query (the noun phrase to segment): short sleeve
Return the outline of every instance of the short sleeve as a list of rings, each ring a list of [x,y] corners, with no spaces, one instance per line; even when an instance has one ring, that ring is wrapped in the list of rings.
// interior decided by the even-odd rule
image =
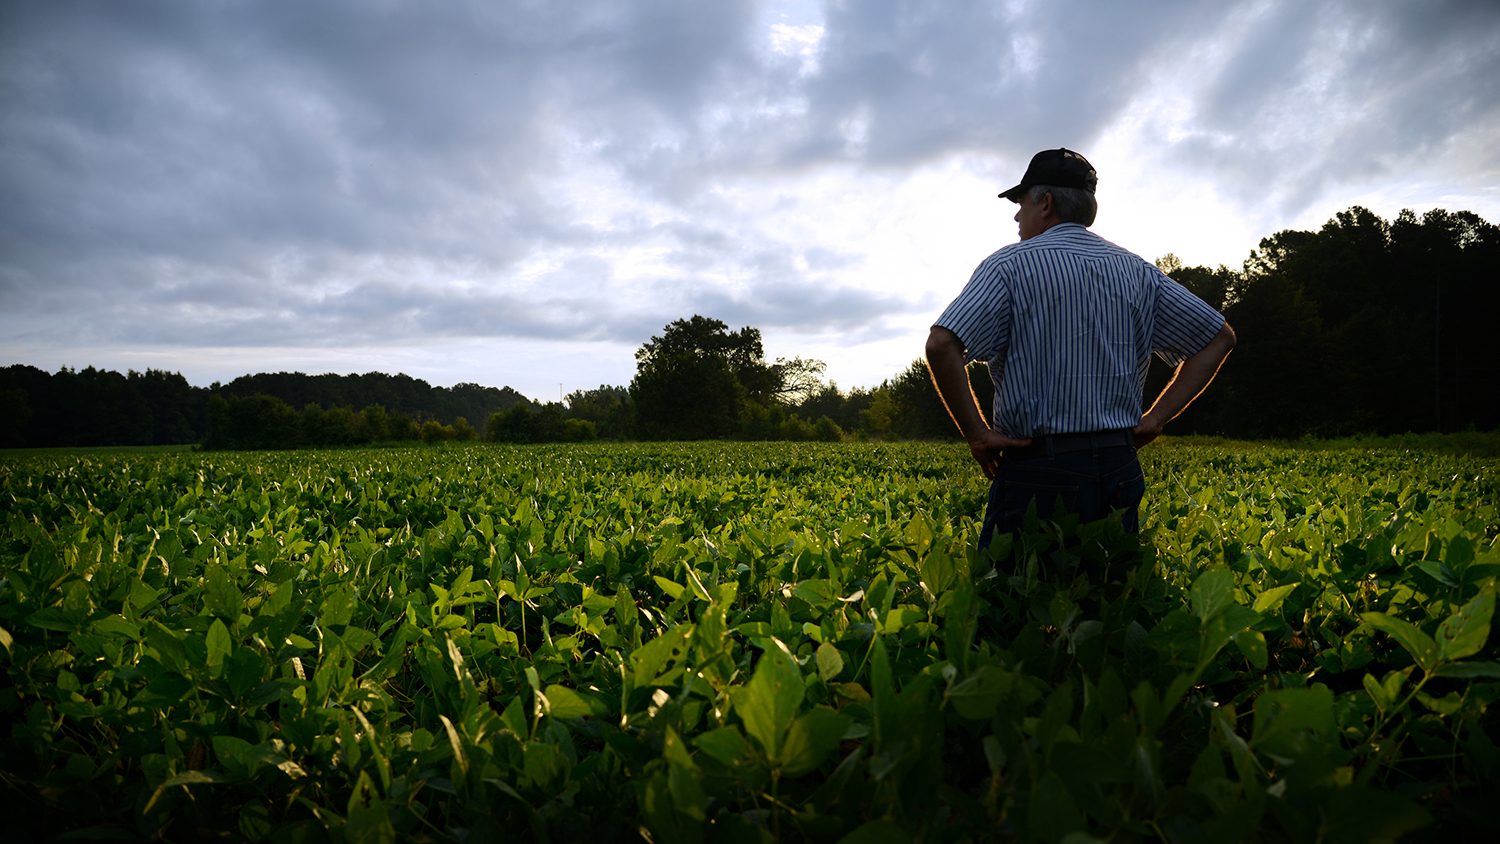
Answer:
[[[1221,314],[1183,286],[1158,271],[1151,339],[1152,350],[1173,367],[1202,350],[1218,333],[1226,321]]]
[[[934,324],[952,331],[963,344],[967,360],[991,360],[1005,350],[1009,343],[1010,323],[1010,293],[1003,277],[1003,264],[996,254],[980,264],[959,296],[943,311]]]

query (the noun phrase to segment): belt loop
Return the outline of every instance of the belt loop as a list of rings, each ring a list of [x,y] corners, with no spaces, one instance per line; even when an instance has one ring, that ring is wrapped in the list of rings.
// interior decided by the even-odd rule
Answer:
[[[1055,443],[1053,437],[1050,435],[1044,435],[1043,440],[1046,446],[1047,457],[1050,460],[1055,458]]]

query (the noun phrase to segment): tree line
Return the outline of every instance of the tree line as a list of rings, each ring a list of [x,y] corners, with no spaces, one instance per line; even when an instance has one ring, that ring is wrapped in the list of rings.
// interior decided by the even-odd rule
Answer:
[[[1249,438],[1494,430],[1500,427],[1500,346],[1489,333],[1500,307],[1500,229],[1469,212],[1430,211],[1420,217],[1407,209],[1388,222],[1364,208],[1354,207],[1335,216],[1318,231],[1284,231],[1262,240],[1239,271],[1178,266],[1170,255],[1160,261],[1173,277],[1224,312],[1240,341],[1212,387],[1173,425],[1171,430]]]
[[[258,374],[198,389],[176,373],[63,369],[53,374],[22,364],[0,369],[0,447],[200,443],[209,448],[261,448],[479,439],[501,442],[716,438],[801,440],[948,438],[956,436],[920,358],[876,387],[845,390],[822,380],[823,363],[805,358],[766,360],[759,330],[696,315],[674,321],[636,350],[637,373],[630,384],[575,391],[562,402],[535,403],[513,390],[464,383],[445,389],[405,375]],[[1500,425],[1500,347],[1485,332],[1500,309],[1500,229],[1469,212],[1401,212],[1392,222],[1355,206],[1335,216],[1318,231],[1283,231],[1262,240],[1239,270],[1182,265],[1172,254],[1158,259],[1159,267],[1225,314],[1239,335],[1239,345],[1210,390],[1171,426],[1171,432],[1257,438],[1497,429]],[[993,391],[983,365],[974,365],[969,377],[982,408],[989,409]],[[1148,402],[1171,375],[1165,366],[1154,366],[1147,384]]]
[[[181,374],[152,369],[122,373],[90,367],[80,370],[64,368],[55,373],[19,364],[0,369],[0,447],[201,444],[211,448],[286,448],[307,445],[343,445],[393,441],[462,439],[478,437],[469,419],[486,420],[490,415],[531,401],[510,387],[496,388],[464,383],[446,389],[402,374],[307,375],[299,372],[249,375],[205,388],[192,386]]]

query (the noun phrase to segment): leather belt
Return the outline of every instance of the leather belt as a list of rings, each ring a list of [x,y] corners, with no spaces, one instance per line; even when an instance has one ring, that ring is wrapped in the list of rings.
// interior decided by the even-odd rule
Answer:
[[[1032,438],[1032,444],[1023,447],[1004,449],[1003,457],[1017,459],[1029,459],[1065,453],[1123,447],[1134,447],[1133,432],[1128,430],[1072,433],[1049,435],[1040,435]]]

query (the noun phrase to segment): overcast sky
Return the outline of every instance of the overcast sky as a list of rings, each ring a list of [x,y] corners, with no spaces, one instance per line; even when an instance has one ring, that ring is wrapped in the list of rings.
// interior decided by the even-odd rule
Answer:
[[[674,319],[700,314],[762,330],[768,356],[818,357],[841,388],[879,384],[918,357],[930,323],[988,253],[1017,239],[1013,205],[995,196],[1015,183],[1034,151],[1066,145],[1087,155],[1100,173],[1098,232],[1150,259],[1172,251],[1187,264],[1240,266],[1262,237],[1286,228],[1313,228],[1355,203],[1390,219],[1402,208],[1468,210],[1500,223],[1500,1],[1449,0],[1059,2],[1055,0],[860,2],[287,0],[5,0],[0,5],[0,364],[176,370],[200,386],[256,371],[403,372],[445,386],[460,382],[511,386],[536,399],[632,379],[635,348]]]

